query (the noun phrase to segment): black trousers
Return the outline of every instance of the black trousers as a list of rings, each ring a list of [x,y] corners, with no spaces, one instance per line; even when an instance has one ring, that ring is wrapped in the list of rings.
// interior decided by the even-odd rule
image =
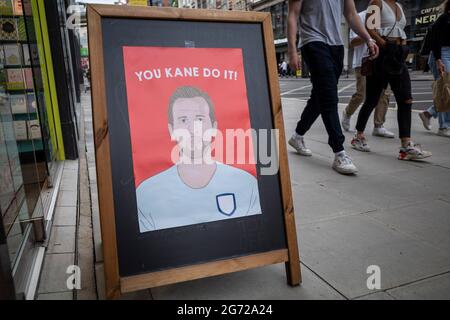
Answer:
[[[386,89],[388,84],[389,84],[394,94],[398,107],[397,114],[397,118],[399,129],[399,138],[407,138],[411,137],[411,109],[412,105],[411,82],[409,73],[406,64],[405,64],[401,73],[397,75],[392,75],[386,72],[385,68],[383,66],[383,58],[386,53],[383,49],[380,52],[380,56],[374,61],[374,72],[372,76],[366,76],[366,99],[359,113],[356,127],[357,131],[362,132],[365,130],[369,117],[376,106],[384,89]]]
[[[345,140],[341,127],[338,112],[338,81],[343,69],[344,46],[330,46],[321,42],[312,42],[305,45],[301,48],[303,58],[308,66],[311,75],[312,89],[311,95],[297,125],[296,132],[302,136],[308,131],[319,116],[321,116],[329,137],[328,142],[334,153],[339,152],[344,150],[343,144]]]

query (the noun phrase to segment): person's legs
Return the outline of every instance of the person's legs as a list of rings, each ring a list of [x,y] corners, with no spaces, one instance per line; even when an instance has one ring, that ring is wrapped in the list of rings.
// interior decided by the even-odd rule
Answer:
[[[296,150],[298,154],[305,156],[311,156],[312,154],[311,150],[307,148],[303,137],[320,115],[320,108],[317,103],[316,95],[317,95],[315,87],[313,82],[313,85],[310,97],[301,115],[301,117],[296,126],[295,132],[288,142],[290,146],[291,146]],[[302,55],[305,55],[304,49],[302,47]],[[313,77],[313,74],[310,75]]]
[[[388,109],[389,103],[389,94],[390,90],[389,89],[385,89],[382,93],[378,103],[376,107],[375,106],[374,119],[374,126],[375,128],[379,128],[383,126],[386,120],[386,114]]]
[[[438,116],[438,112],[436,110],[435,106],[433,105],[431,106],[427,109],[426,108],[426,112],[431,116],[429,117],[437,118]]]
[[[359,133],[364,133],[368,120],[373,110],[378,103],[381,95],[386,85],[385,81],[382,74],[374,74],[374,75],[366,77],[366,96],[365,101],[359,113],[356,128]]]
[[[437,112],[439,123],[439,128],[437,133],[439,136],[446,137],[450,137],[450,112]]]
[[[366,96],[365,101],[359,112],[356,127],[357,132],[354,138],[352,139],[351,144],[354,149],[365,152],[370,152],[370,147],[367,145],[366,140],[364,133],[368,120],[373,110],[378,103],[381,95],[386,86],[385,78],[380,69],[379,71],[370,76],[366,76]],[[377,61],[373,62],[376,66]]]
[[[320,42],[312,42],[302,47],[302,53],[306,63],[309,67],[313,89],[310,101],[305,109],[301,119],[297,126],[296,135],[302,135],[307,132],[316,119],[319,113],[321,116],[329,137],[328,142],[330,146],[335,154],[335,159],[333,163],[333,169],[343,174],[353,174],[358,171],[350,158],[346,155],[343,145],[345,139],[340,124],[338,112],[338,96],[337,87],[339,78],[343,68],[343,64],[344,50],[343,46],[330,46]],[[300,142],[304,145],[303,141],[297,136],[293,136],[291,140]]]
[[[348,116],[352,116],[362,103],[364,102],[366,86],[366,77],[361,75],[361,67],[357,67],[359,68],[355,68],[356,86],[356,91],[353,95],[348,105],[345,110]]]
[[[402,146],[407,145],[411,137],[411,115],[412,103],[411,82],[409,73],[405,65],[405,67],[401,75],[393,75],[389,76],[389,82],[397,103],[397,118],[399,129],[399,137],[402,141]]]
[[[427,130],[431,130],[431,118],[438,118],[439,124],[439,129],[446,128],[446,115],[441,113],[437,112],[435,106],[433,105],[426,110],[418,114],[421,120],[425,129]],[[430,69],[433,74],[435,80],[437,80],[440,76],[436,66],[436,62],[432,53],[431,53],[429,57],[428,62]],[[443,52],[442,59],[443,61],[447,60],[449,71],[450,69],[450,52],[449,55],[449,59],[444,59],[444,54],[445,48],[443,48]],[[438,134],[442,131],[440,129]]]
[[[413,100],[411,90],[411,82],[409,73],[406,64],[401,75],[389,75],[389,82],[390,84],[398,105],[397,118],[399,129],[399,137],[401,141],[401,146],[398,158],[400,160],[420,160],[431,156],[431,152],[425,151],[411,141],[411,113]]]
[[[439,136],[446,137],[450,137],[450,112],[439,112],[438,115],[439,124],[439,128],[437,133]]]
[[[438,114],[436,110],[434,104],[427,109],[422,112],[419,113],[419,118],[420,118],[425,129],[429,131],[431,130],[431,118],[437,118]]]
[[[450,117],[449,116],[450,112],[437,112],[437,117],[439,121],[439,129],[443,129],[448,128],[450,123],[449,120]]]
[[[320,108],[317,104],[317,99],[315,98],[316,94],[316,91],[313,84],[313,86],[310,97],[301,115],[301,117],[297,124],[295,132],[300,136],[304,136],[311,127],[315,121],[316,121],[320,114]]]
[[[437,111],[434,105],[433,105],[425,111],[428,115],[429,113],[429,117],[437,118],[439,123],[439,129],[446,129],[450,128],[450,111],[448,112],[437,112]]]
[[[440,112],[439,115],[440,128],[438,132],[438,135],[445,137],[450,137],[450,112]]]
[[[366,87],[366,77],[361,75],[361,67],[355,68],[356,87],[356,91],[353,95],[347,107],[343,111],[341,123],[344,130],[349,132],[350,128],[350,121],[351,117],[359,107],[364,100]]]
[[[443,112],[442,115],[442,128],[445,128],[450,129],[450,111],[448,112]]]
[[[295,132],[288,142],[290,146],[291,146],[296,150],[298,154],[305,156],[312,156],[311,150],[307,148],[303,137],[310,128],[315,121],[320,115],[320,109],[317,105],[315,97],[315,92],[314,88],[313,88],[309,99],[302,113],[301,118],[298,122]]]
[[[340,50],[329,46],[320,42],[313,42],[306,45],[302,48],[302,53],[310,71],[313,89],[311,102],[308,109],[305,109],[296,130],[299,135],[306,133],[317,118],[320,113],[329,137],[329,144],[335,153],[344,150],[343,145],[345,138],[342,132],[337,109],[338,99],[337,86],[339,77],[343,62],[339,62],[334,56],[340,54],[335,52]]]
[[[392,93],[390,88],[386,88],[382,93],[378,103],[375,108],[374,117],[374,126],[373,135],[375,136],[387,138],[393,138],[396,136],[391,132],[384,128],[384,124],[386,120],[386,115],[388,110],[389,104],[389,98]]]

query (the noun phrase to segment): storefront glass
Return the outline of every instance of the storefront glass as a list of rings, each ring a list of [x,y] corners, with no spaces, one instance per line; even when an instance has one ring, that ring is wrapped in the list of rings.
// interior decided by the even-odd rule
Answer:
[[[6,0],[0,0],[0,210],[6,234],[11,263],[15,265],[19,256],[18,251],[24,246],[25,238],[31,234],[32,225],[31,220],[44,217],[44,207],[41,197],[42,190],[48,187],[52,164],[55,158],[54,154],[58,147],[52,142],[50,128],[53,120],[49,115],[49,107],[44,92],[45,87],[38,38],[35,29],[35,22],[30,1]],[[26,255],[23,249],[20,255]]]

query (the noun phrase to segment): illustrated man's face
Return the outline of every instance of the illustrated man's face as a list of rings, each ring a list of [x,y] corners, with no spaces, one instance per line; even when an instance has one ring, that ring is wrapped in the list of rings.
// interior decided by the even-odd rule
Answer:
[[[173,106],[173,126],[169,125],[169,130],[172,136],[174,131],[181,130],[189,132],[191,139],[190,147],[189,145],[181,147],[179,143],[180,148],[184,154],[188,155],[192,158],[196,156],[202,156],[204,149],[212,143],[207,138],[204,142],[204,133],[208,130],[217,128],[216,122],[212,123],[210,116],[210,109],[206,100],[201,97],[195,97],[193,98],[180,98],[176,100]]]

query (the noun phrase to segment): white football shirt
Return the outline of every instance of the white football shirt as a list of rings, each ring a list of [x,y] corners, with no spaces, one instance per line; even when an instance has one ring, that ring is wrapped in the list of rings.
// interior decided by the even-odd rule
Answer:
[[[254,176],[243,170],[217,162],[217,169],[210,182],[204,188],[194,189],[186,185],[179,176],[176,165],[142,182],[136,191],[140,233],[144,232],[196,224],[247,216],[261,214],[261,210],[257,180]]]

